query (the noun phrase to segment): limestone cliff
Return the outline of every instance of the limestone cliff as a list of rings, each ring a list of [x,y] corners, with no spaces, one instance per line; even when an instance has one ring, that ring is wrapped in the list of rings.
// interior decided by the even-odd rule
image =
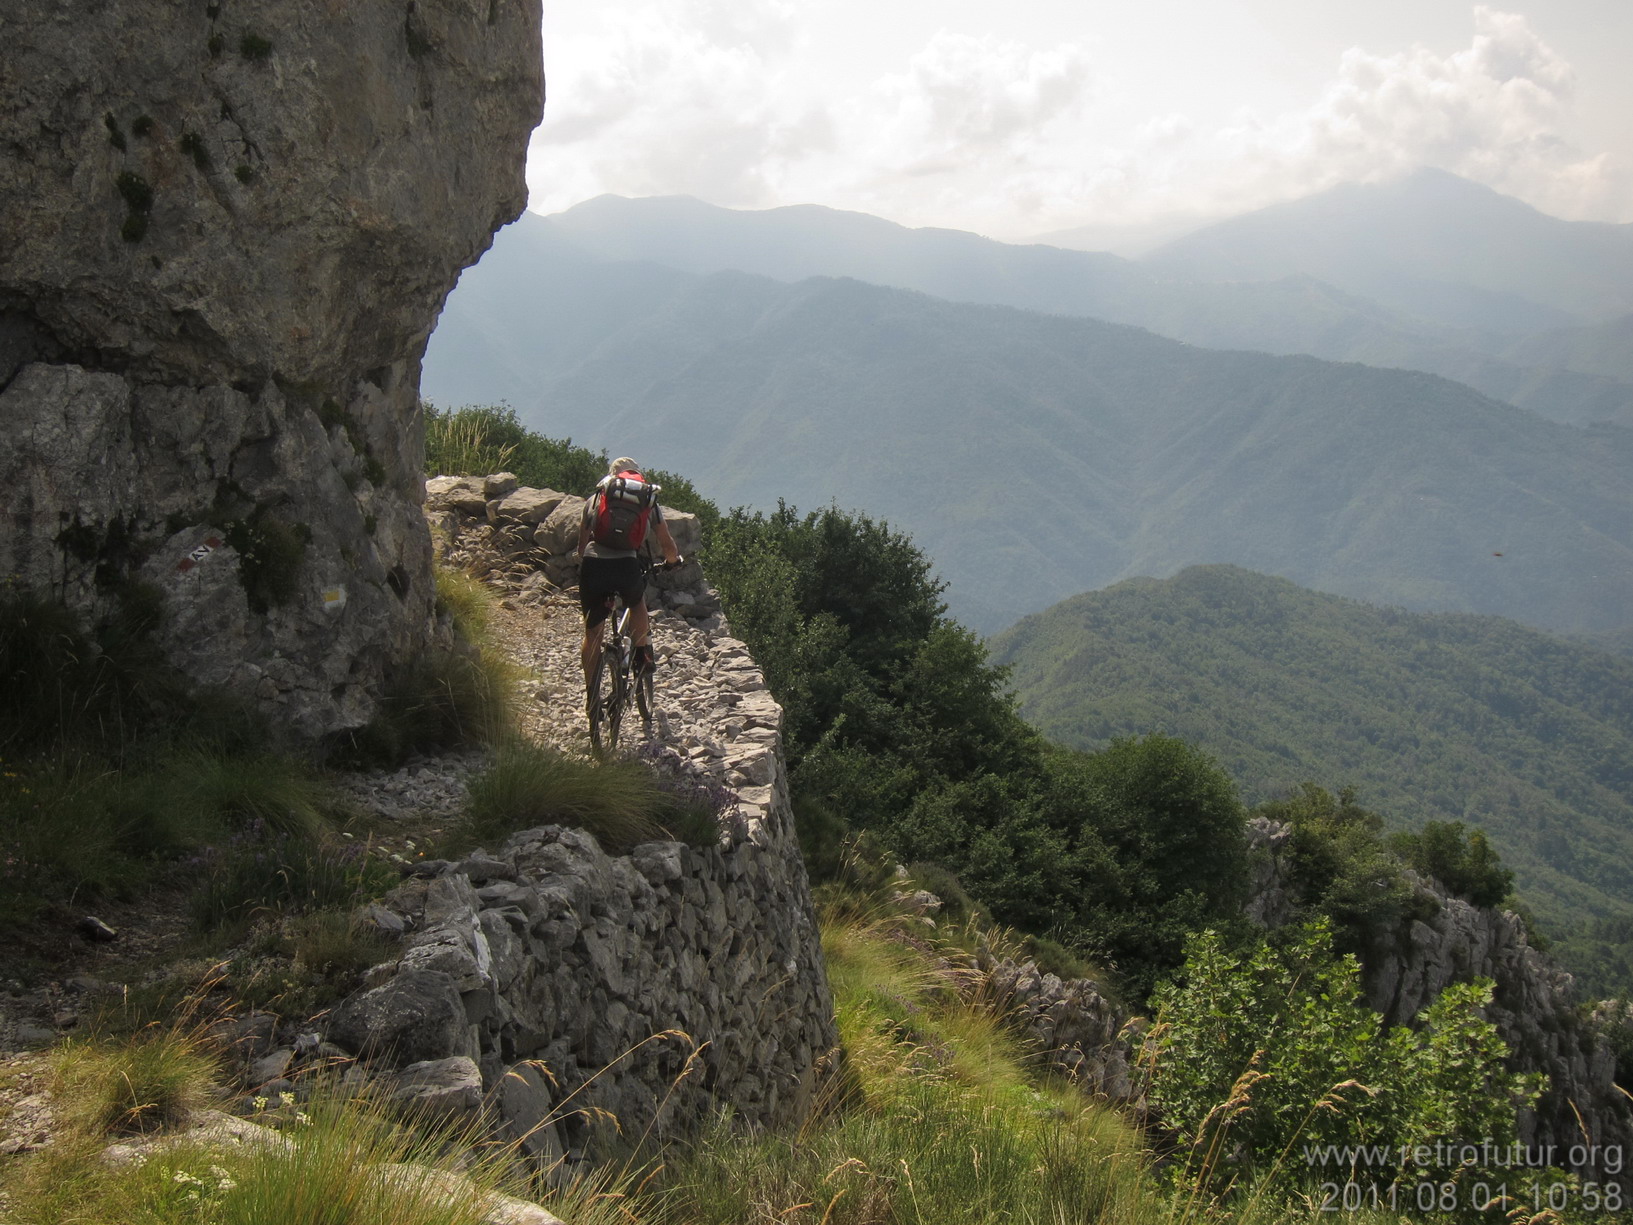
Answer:
[[[525,204],[525,142],[542,109],[539,0],[361,0],[336,7],[303,0],[103,0],[82,5],[8,4],[0,22],[0,482],[6,491],[0,571],[12,584],[54,594],[93,619],[108,613],[135,579],[160,590],[168,615],[163,645],[183,675],[256,697],[309,736],[364,721],[386,673],[427,641],[431,600],[430,546],[420,512],[419,357],[456,275]]]

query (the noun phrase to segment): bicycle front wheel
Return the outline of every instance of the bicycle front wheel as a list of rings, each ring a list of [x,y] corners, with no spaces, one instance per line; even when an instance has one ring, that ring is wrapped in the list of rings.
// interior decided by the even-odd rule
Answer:
[[[626,697],[625,677],[616,660],[616,643],[609,643],[604,646],[590,683],[587,699],[587,712],[590,738],[593,749],[599,754],[610,752],[616,748]]]

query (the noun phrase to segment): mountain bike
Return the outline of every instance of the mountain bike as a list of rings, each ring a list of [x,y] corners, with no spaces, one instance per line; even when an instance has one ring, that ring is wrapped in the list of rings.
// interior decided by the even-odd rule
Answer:
[[[610,753],[616,748],[631,700],[641,721],[643,739],[651,738],[653,713],[653,668],[639,669],[635,668],[634,647],[630,633],[630,610],[617,595],[607,597],[609,614],[603,623],[607,627],[596,668],[590,680],[587,695],[587,716],[592,747],[598,754]],[[643,587],[652,567],[649,563],[642,569]]]

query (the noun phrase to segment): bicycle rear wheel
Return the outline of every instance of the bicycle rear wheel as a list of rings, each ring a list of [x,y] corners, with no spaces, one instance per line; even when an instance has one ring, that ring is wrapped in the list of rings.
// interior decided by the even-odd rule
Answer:
[[[652,735],[653,715],[653,670],[649,668],[638,668],[632,681],[636,706],[642,722],[643,739],[650,740]]]

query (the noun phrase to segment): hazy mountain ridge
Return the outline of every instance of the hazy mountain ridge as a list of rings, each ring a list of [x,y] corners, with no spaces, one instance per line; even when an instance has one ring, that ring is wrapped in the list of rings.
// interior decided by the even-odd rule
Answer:
[[[1515,363],[1543,368],[1562,368],[1624,381],[1633,381],[1633,313],[1605,322],[1537,334],[1513,341],[1502,355]]]
[[[1503,333],[1532,332],[1573,323],[1601,322],[1633,312],[1633,225],[1564,221],[1445,171],[1424,169],[1388,183],[1343,185],[1307,198],[1273,206],[1213,224],[1170,242],[1145,256],[1142,263],[1174,275],[1207,280],[1269,280],[1292,275],[1311,275],[1416,318]]]
[[[999,305],[1134,324],[1194,344],[1220,348],[1243,348],[1421,370],[1458,379],[1485,393],[1565,422],[1613,420],[1633,425],[1633,377],[1573,367],[1575,348],[1554,351],[1534,370],[1507,351],[1512,335],[1475,331],[1454,311],[1455,322],[1414,317],[1426,300],[1420,286],[1407,311],[1390,308],[1294,268],[1226,282],[1163,265],[1041,245],[1011,245],[952,230],[911,229],[871,216],[814,206],[736,212],[684,197],[632,199],[604,196],[548,218],[526,217],[520,224],[603,261],[649,261],[701,274],[734,269],[792,282],[812,276],[846,276],[959,301]],[[1556,328],[1570,318],[1557,312],[1542,312],[1535,326]]]
[[[1357,785],[1361,802],[1398,824],[1416,825],[1427,819],[1471,821],[1489,833],[1540,912],[1557,924],[1633,910],[1633,663],[1496,617],[1417,614],[1305,590],[1292,583],[1228,566],[1205,566],[1162,580],[1138,579],[1077,596],[1025,619],[993,640],[994,659],[1010,666],[1023,713],[1048,736],[1074,748],[1097,749],[1117,737],[1162,729],[1217,755],[1252,800],[1276,797],[1307,780],[1332,788]]]
[[[812,280],[792,285],[730,272],[703,278],[652,265],[594,263],[573,250],[520,276],[484,263],[467,274],[470,301],[504,299],[481,316],[450,303],[426,366],[427,395],[442,402],[509,399],[531,425],[558,434],[593,429],[596,446],[635,438],[722,503],[862,506],[912,533],[949,578],[955,615],[989,632],[1080,590],[1202,562],[1228,561],[1331,590],[1427,608],[1488,610],[1563,629],[1598,631],[1622,626],[1633,603],[1633,493],[1626,484],[1633,430],[1561,427],[1433,376],[1242,352],[1215,352],[1099,321],[961,304],[850,281]],[[491,354],[526,355],[525,378]],[[501,275],[517,281],[516,293],[482,284]]]

